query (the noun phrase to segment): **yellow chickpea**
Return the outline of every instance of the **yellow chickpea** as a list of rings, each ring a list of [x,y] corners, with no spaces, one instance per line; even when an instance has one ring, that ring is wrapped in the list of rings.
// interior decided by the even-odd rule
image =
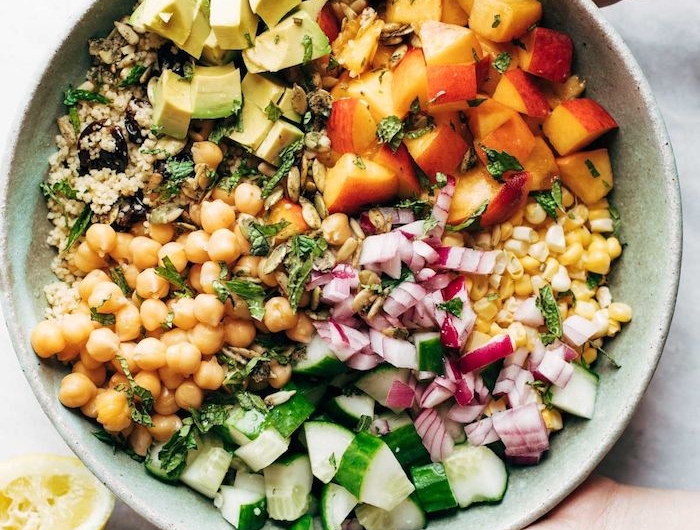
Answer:
[[[161,379],[162,385],[169,389],[174,391],[182,382],[186,378],[183,375],[166,365],[158,370],[158,373]]]
[[[134,238],[133,234],[118,232],[116,234],[116,240],[115,247],[110,252],[110,257],[117,262],[131,262],[131,257],[130,244]]]
[[[283,365],[274,360],[270,362],[270,370],[269,385],[273,388],[278,389],[282,388],[290,381],[292,373],[292,368],[291,364]]]
[[[78,247],[73,257],[73,261],[76,268],[83,272],[88,273],[93,270],[102,268],[107,265],[106,261],[89,246],[87,242],[83,241]]]
[[[198,409],[201,407],[204,396],[203,390],[196,385],[193,381],[188,379],[183,382],[175,391],[175,401],[179,407],[186,410],[191,408]]]
[[[146,371],[142,371],[134,376],[134,382],[139,386],[148,390],[154,398],[157,398],[160,394],[162,386],[157,372]]]
[[[96,223],[90,226],[86,232],[85,239],[90,248],[102,258],[103,258],[115,249],[117,242],[117,236],[115,231],[110,225]]]
[[[97,389],[93,382],[86,376],[80,373],[70,373],[63,378],[60,385],[59,394],[59,399],[62,404],[69,408],[78,408],[83,406],[96,395]]]
[[[220,229],[228,228],[235,222],[236,216],[233,208],[221,200],[216,200],[212,201],[202,201],[200,218],[202,227],[207,233],[212,234]]]
[[[198,142],[194,142],[191,149],[193,161],[196,164],[205,164],[210,170],[215,171],[223,160],[223,153],[220,147],[216,143],[208,141],[200,141]]]
[[[184,245],[178,242],[169,242],[162,246],[158,253],[159,265],[164,266],[163,258],[168,257],[177,271],[181,273],[185,270],[188,264],[187,256]]]
[[[187,258],[190,262],[200,264],[209,260],[208,248],[210,240],[210,235],[203,230],[199,230],[190,233],[187,238],[185,245],[185,250]]]
[[[73,345],[67,344],[65,348],[55,356],[61,362],[66,363],[71,361],[78,357],[80,352],[80,345]]]
[[[199,285],[200,287],[199,292],[210,294],[215,294],[216,292],[213,286],[214,281],[220,280],[222,269],[220,263],[213,261],[207,261],[201,265],[199,277]]]
[[[195,299],[187,297],[184,297],[170,301],[170,310],[173,314],[173,325],[183,331],[189,330],[195,326],[198,321],[195,315]]]
[[[235,205],[238,211],[247,214],[255,216],[260,212],[264,204],[261,189],[256,185],[244,182],[240,184],[235,188],[234,195]]]
[[[225,370],[218,362],[214,356],[210,360],[202,362],[197,370],[193,375],[193,380],[200,389],[213,391],[219,389],[223,383],[225,378]]]
[[[93,289],[87,301],[90,308],[96,308],[99,313],[108,314],[113,314],[117,312],[127,305],[128,301],[119,287],[111,281],[104,281],[96,284]]]
[[[158,339],[149,337],[142,340],[135,346],[133,353],[133,358],[135,363],[140,369],[152,372],[166,366],[166,345]]]
[[[198,323],[195,327],[188,331],[188,338],[190,342],[200,350],[203,355],[212,355],[216,353],[223,347],[224,341],[224,328],[223,324],[216,326],[212,326],[202,323]]]
[[[276,278],[274,272],[268,274],[264,272],[264,270],[267,261],[265,257],[259,261],[258,267],[258,271],[257,276],[261,280],[263,284],[269,287],[277,287],[278,283]]]
[[[188,279],[189,284],[195,291],[200,292],[204,292],[202,287],[201,278],[202,264],[196,264],[191,267],[189,272]]]
[[[166,346],[166,347],[188,341],[187,331],[176,327],[166,332],[162,335],[160,339]]]
[[[136,425],[132,432],[128,437],[128,441],[131,448],[138,456],[145,457],[148,453],[148,451],[153,441],[153,437],[148,431],[146,427],[142,425]]]
[[[136,343],[132,342],[121,342],[118,354],[119,359],[116,357],[110,361],[110,364],[115,371],[124,375],[124,370],[121,364],[122,360],[126,362],[129,372],[133,375],[139,372],[141,368],[135,363],[134,354]]]
[[[222,228],[215,231],[211,236],[208,247],[209,258],[214,261],[222,261],[227,263],[231,263],[237,260],[241,254],[240,246],[236,234],[227,228]]]
[[[233,206],[235,205],[235,199],[233,191],[227,191],[223,188],[217,187],[212,192],[211,198],[215,200],[221,200],[230,205]]]
[[[135,289],[136,285],[136,280],[140,271],[135,265],[131,264],[126,264],[121,266],[126,282],[130,289]]]
[[[175,391],[170,389],[166,386],[162,385],[161,391],[154,403],[154,410],[159,414],[164,415],[175,414],[179,409],[175,399]],[[178,384],[175,388],[177,388]]]
[[[197,226],[201,227],[201,203],[194,203],[189,206],[188,210],[188,214],[192,222]]]
[[[194,300],[194,316],[199,322],[213,326],[217,326],[221,321],[224,315],[224,304],[213,294],[198,294]]]
[[[225,342],[231,346],[242,348],[247,348],[254,342],[257,332],[257,331],[253,322],[249,320],[237,319],[226,317],[224,320],[224,326]]]
[[[239,225],[236,225],[233,230],[237,240],[240,251],[240,255],[245,256],[250,254],[251,246],[248,240],[243,234]]]
[[[147,427],[148,431],[157,442],[167,442],[182,426],[182,421],[176,414],[166,415],[155,414],[152,417],[153,426]]]
[[[166,352],[166,358],[167,366],[178,373],[184,376],[189,376],[197,370],[202,359],[202,353],[198,347],[191,343],[182,343],[167,347]]]
[[[115,316],[115,332],[121,341],[130,341],[139,337],[141,333],[141,320],[139,308],[138,308],[132,304],[128,304],[118,311]]]
[[[147,233],[144,220],[136,223],[131,226],[130,231],[131,234],[136,237],[145,237]]]
[[[80,351],[79,358],[83,365],[87,370],[93,370],[103,365],[104,364],[99,361],[94,360],[88,353],[84,345],[83,346]]]
[[[105,390],[104,388],[96,388],[96,394],[82,406],[80,408],[81,413],[85,416],[89,418],[95,419],[97,416],[97,400],[99,397]]]
[[[258,270],[261,258],[257,256],[242,256],[236,263],[232,271],[235,276],[243,276],[255,278],[258,276]]]
[[[96,400],[97,416],[97,421],[104,426],[105,429],[111,432],[118,432],[128,428],[131,424],[131,413],[126,394],[113,389],[109,389],[99,395]]]
[[[97,361],[104,362],[109,362],[114,358],[119,351],[120,340],[114,331],[108,328],[99,328],[92,331],[86,344],[86,350],[91,357]]]
[[[64,338],[60,324],[54,320],[44,320],[36,325],[32,331],[30,340],[32,347],[38,356],[42,358],[48,358],[62,351],[66,346],[66,342]]]
[[[349,224],[349,219],[347,215],[343,213],[334,213],[323,220],[321,226],[324,237],[329,244],[336,246],[342,245],[346,240],[352,236],[352,230]]]
[[[265,315],[263,319],[264,324],[270,332],[275,333],[288,330],[292,328],[297,324],[299,317],[292,309],[288,299],[284,297],[274,297],[267,301],[265,305]]]
[[[82,300],[87,302],[95,286],[99,283],[111,281],[110,277],[102,270],[93,270],[87,274],[84,278],[81,279],[78,285],[78,291]]]
[[[138,236],[133,239],[129,245],[129,249],[131,253],[131,260],[133,264],[142,270],[159,265],[158,264],[158,253],[162,246],[159,242],[144,236]]]
[[[136,285],[136,292],[142,299],[160,299],[165,297],[168,295],[170,288],[170,283],[165,279],[157,274],[155,268],[147,268],[138,274]]]
[[[140,308],[140,316],[143,327],[148,331],[153,331],[161,329],[163,324],[167,320],[169,311],[166,304],[162,300],[152,299],[148,299],[143,301]]]
[[[94,368],[88,368],[80,361],[73,364],[72,371],[74,373],[81,373],[85,375],[98,387],[104,385],[106,378],[107,373],[105,364],[100,364]]]
[[[313,322],[306,314],[300,313],[298,316],[298,320],[295,326],[287,330],[286,329],[286,334],[289,339],[301,343],[308,344],[315,333]]]
[[[171,223],[165,224],[159,224],[149,223],[148,230],[148,234],[150,238],[156,241],[162,245],[164,245],[172,241],[175,235],[175,228]]]

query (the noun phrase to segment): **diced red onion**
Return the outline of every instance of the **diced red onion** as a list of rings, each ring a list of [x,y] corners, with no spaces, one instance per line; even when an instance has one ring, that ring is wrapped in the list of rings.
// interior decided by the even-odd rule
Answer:
[[[439,259],[439,255],[437,251],[431,246],[424,241],[420,240],[415,240],[412,244],[413,248],[413,252],[418,255],[424,259],[426,263],[431,264],[435,263]]]
[[[536,303],[537,299],[534,297],[530,297],[522,302],[515,311],[513,315],[514,320],[518,321],[527,326],[534,327],[538,327],[544,325],[544,318]]]
[[[375,418],[370,426],[370,430],[373,434],[381,436],[388,434],[390,431],[390,427],[388,421],[385,419],[379,418]]]
[[[447,416],[451,419],[460,423],[465,424],[470,423],[477,419],[487,406],[484,404],[474,403],[476,404],[470,404],[465,406],[455,405],[448,411]]]
[[[443,420],[435,409],[425,409],[418,417],[415,422],[416,429],[430,455],[433,462],[438,462],[442,461],[450,455],[454,449],[454,441],[447,431]]]
[[[505,395],[508,402],[511,407],[515,407],[536,401],[536,393],[530,384],[535,381],[532,373],[516,365],[510,365],[502,369],[493,390],[493,396]]]
[[[386,407],[396,410],[411,408],[413,406],[415,398],[415,391],[407,384],[399,380],[395,380],[389,390],[386,401]]]
[[[463,276],[458,276],[447,285],[442,291],[442,298],[446,301],[457,299],[461,300],[463,304],[461,314],[459,317],[453,314],[437,308],[438,298],[434,297],[432,301],[436,303],[435,312],[435,317],[437,322],[440,327],[441,341],[445,347],[454,349],[461,350],[473,328],[476,320],[476,315],[472,309],[466,287],[465,281]]]
[[[427,295],[426,290],[421,286],[416,283],[410,282],[404,282],[392,290],[383,305],[383,309],[389,316],[398,317],[417,304]]]
[[[433,243],[438,244],[442,238],[447,221],[452,200],[456,187],[456,181],[454,177],[448,175],[447,182],[440,190],[436,199],[431,216],[436,220],[436,226],[426,233],[426,240]]]
[[[469,387],[468,382],[464,379],[459,379],[456,384],[456,388],[454,394],[455,399],[458,405],[466,406],[473,400],[474,396],[473,390]]]
[[[346,363],[349,367],[359,371],[368,371],[373,369],[382,363],[382,358],[376,355],[359,352],[347,360]]]
[[[485,275],[493,273],[498,260],[502,260],[503,251],[483,251],[462,247],[437,247],[437,251],[439,255],[439,259],[436,263],[436,267],[455,271]]]
[[[429,408],[433,408],[449,399],[453,396],[456,387],[455,383],[443,377],[437,377],[429,384],[422,396],[419,403],[421,408],[427,409]]]
[[[332,318],[337,321],[343,321],[352,318],[355,314],[353,307],[353,297],[348,297],[348,298],[337,303],[332,307],[331,312]]]
[[[381,357],[390,364],[396,367],[414,369],[418,369],[418,360],[416,346],[411,342],[387,336],[378,330],[370,329],[370,342],[372,351]]]
[[[476,446],[480,446],[489,444],[498,441],[500,438],[493,426],[492,418],[486,417],[477,422],[465,426],[464,428],[469,444]]]
[[[559,387],[564,388],[572,377],[574,369],[572,365],[566,361],[553,350],[546,350],[542,360],[535,366],[530,366],[530,370],[533,374],[535,378],[551,383]]]
[[[356,354],[369,347],[370,343],[368,335],[354,328],[340,324],[333,320],[314,322],[314,325],[320,337],[328,344],[330,348],[338,357],[343,362],[347,361]]]
[[[572,315],[565,319],[562,325],[564,338],[570,343],[577,347],[582,345],[596,334],[597,328],[596,324],[589,320],[578,315]]]
[[[322,292],[321,299],[324,303],[331,304],[335,304],[347,300],[350,296],[352,288],[352,279],[348,278],[338,278],[336,277],[324,286]]]
[[[508,334],[496,337],[484,345],[460,357],[459,361],[459,369],[465,373],[480,369],[496,361],[504,358],[513,353],[514,349],[513,341]]]
[[[504,360],[504,366],[517,365],[523,368],[526,360],[527,360],[529,353],[528,348],[522,347],[514,351],[511,355],[507,356]]]
[[[418,220],[396,229],[407,238],[410,240],[414,240],[423,236],[425,223],[423,220]]]
[[[496,413],[492,416],[493,427],[505,446],[507,456],[516,458],[523,457],[532,457],[545,451],[549,448],[549,438],[547,428],[537,405],[533,403]]]
[[[425,282],[433,278],[437,275],[437,272],[430,268],[423,268],[415,274],[415,278],[416,282],[420,283]]]
[[[330,281],[334,279],[334,275],[330,272],[326,273],[322,273],[318,271],[312,271],[311,276],[305,287],[306,291],[310,291],[318,287],[323,286],[330,282]]]

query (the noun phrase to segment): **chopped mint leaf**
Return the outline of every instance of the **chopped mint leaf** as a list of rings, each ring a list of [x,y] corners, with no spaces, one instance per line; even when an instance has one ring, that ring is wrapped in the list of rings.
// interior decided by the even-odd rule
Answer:
[[[264,289],[261,285],[242,279],[234,279],[227,281],[221,281],[217,280],[213,282],[213,286],[220,300],[223,302],[230,296],[234,295],[246,302],[251,315],[255,320],[262,321],[265,313],[264,305],[265,301],[266,293]]]
[[[186,418],[182,421],[183,425],[170,439],[162,448],[158,454],[158,458],[162,469],[170,479],[178,479],[182,474],[186,466],[189,451],[198,448],[196,437],[197,431],[192,418]]]
[[[591,174],[593,178],[597,178],[600,176],[600,172],[599,172],[594,164],[590,159],[585,159],[585,164]]]
[[[400,146],[404,136],[404,124],[397,116],[390,116],[381,120],[377,127],[376,135],[380,142],[388,144],[394,153],[396,152]]]
[[[525,43],[522,40],[515,38],[511,40],[511,42],[512,44],[524,50],[527,50]]]
[[[561,338],[562,334],[562,327],[561,316],[551,286],[546,285],[540,289],[538,297],[536,301],[536,305],[543,315],[548,332],[541,336],[543,341],[546,345],[551,343],[555,340]]]
[[[68,183],[66,179],[50,184],[43,182],[39,185],[42,193],[46,199],[52,199],[58,203],[62,203],[62,197],[71,200],[77,200],[77,191],[72,188]]]
[[[134,422],[147,427],[152,427],[153,423],[150,414],[155,400],[153,395],[149,390],[136,384],[127,361],[123,356],[117,355],[116,358],[128,382],[128,386],[126,390],[129,406],[131,410],[131,417]]]
[[[447,175],[441,172],[437,172],[436,175],[436,183],[438,188],[443,188],[447,185],[448,181]]]
[[[624,240],[621,233],[622,223],[621,217],[619,211],[609,198],[609,211],[611,218],[613,222],[613,235],[624,245]]]
[[[302,45],[304,49],[303,58],[303,63],[308,64],[312,60],[313,54],[313,41],[311,35],[305,34],[302,39]]]
[[[457,225],[447,225],[447,231],[457,232],[473,228],[478,228],[481,217],[486,210],[488,206],[488,201],[484,201],[480,207],[470,216],[461,223]]]
[[[491,27],[495,29],[496,28],[501,24],[501,18],[500,14],[496,14],[494,17]]]
[[[609,353],[605,351],[602,347],[597,346],[595,347],[597,351],[597,352],[603,355],[612,364],[614,368],[618,369],[622,368],[622,365],[613,358]]]
[[[256,222],[252,222],[248,227],[248,236],[251,246],[250,255],[255,256],[267,256],[271,249],[270,240],[276,236],[290,224],[288,221],[284,220],[282,222],[270,225],[260,224]]]
[[[147,69],[144,65],[136,64],[129,71],[127,77],[118,84],[118,88],[123,88],[138,84],[142,75],[144,74]]]
[[[111,314],[107,314],[99,313],[96,307],[90,307],[91,315],[91,320],[97,322],[103,326],[110,326],[116,324],[116,319],[115,315]]]
[[[246,42],[248,48],[252,48],[254,45],[253,40],[250,33],[246,32],[244,35]]]
[[[304,235],[295,235],[290,240],[290,249],[285,260],[285,264],[288,274],[288,298],[295,311],[303,294],[306,283],[313,267],[314,261],[324,253],[328,247],[326,240],[322,237],[314,238]]]
[[[162,260],[163,262],[163,266],[156,267],[155,270],[156,274],[178,288],[183,296],[191,297],[194,294],[191,287],[188,286],[184,278],[180,274],[168,256],[164,256]]]
[[[455,298],[443,303],[437,304],[436,308],[441,309],[453,315],[458,318],[462,318],[463,306],[463,300],[459,298]]]
[[[511,63],[512,57],[506,52],[500,52],[496,58],[493,63],[495,69],[502,74],[507,71]]]
[[[304,148],[304,138],[300,138],[285,148],[280,154],[280,158],[281,162],[275,174],[266,181],[262,191],[262,196],[267,197],[288,173],[295,164],[298,156]]]
[[[70,87],[64,91],[64,104],[68,107],[75,107],[79,101],[97,102],[103,104],[109,104],[110,100],[97,92],[93,92],[76,88]]]
[[[436,217],[431,214],[423,222],[423,235],[427,235],[430,231],[437,227],[439,223]]]
[[[340,66],[340,65],[334,55],[330,55],[329,57],[329,61],[327,69],[330,70],[334,70]]]
[[[604,276],[598,273],[588,272],[587,277],[586,284],[590,290],[594,290],[603,282]]]
[[[269,410],[267,406],[261,397],[255,394],[248,392],[241,392],[236,395],[236,397],[241,407],[246,410],[256,410],[266,415]]]
[[[185,63],[183,67],[183,77],[186,81],[191,82],[194,76],[195,68],[195,64],[193,60],[190,60]]]
[[[173,329],[174,325],[174,321],[175,315],[174,311],[170,308],[166,317],[165,321],[162,322],[161,327],[163,330],[167,331]]]
[[[423,199],[413,198],[403,199],[394,205],[395,208],[404,209],[409,209],[413,211],[417,218],[425,218],[433,208],[432,202]]]
[[[192,160],[188,159],[180,160],[173,158],[169,158],[166,163],[165,168],[164,180],[157,190],[164,201],[168,201],[173,198],[179,195],[182,186],[187,179],[194,175],[195,168]]]
[[[531,195],[552,219],[557,219],[558,215],[558,210],[563,211],[561,182],[559,180],[555,180],[551,190],[546,190],[533,192]]]
[[[71,228],[64,250],[65,251],[69,250],[82,235],[86,232],[92,221],[93,212],[89,205],[86,205],[81,213],[74,222]]]
[[[355,432],[364,432],[368,431],[371,426],[373,419],[370,415],[362,415],[355,428]]]
[[[218,121],[210,135],[208,140],[219,145],[224,138],[237,131],[240,131],[240,115],[243,104],[242,98],[236,98],[232,103],[232,114],[228,118]]]
[[[487,164],[486,168],[493,178],[500,182],[507,171],[522,171],[523,167],[517,159],[513,156],[504,151],[502,152],[480,145],[481,148],[487,156]]]
[[[382,290],[388,293],[401,284],[407,281],[412,282],[414,281],[414,276],[412,272],[406,265],[402,265],[401,273],[399,278],[395,279],[387,276],[383,276],[381,280],[381,284]]]
[[[276,122],[281,117],[283,113],[281,109],[273,103],[271,101],[264,110],[267,115],[268,119],[272,122]]]
[[[194,424],[201,433],[205,434],[210,431],[213,427],[223,425],[230,413],[231,409],[230,405],[211,403],[205,403],[199,410],[189,409],[190,413],[191,413]]]
[[[109,269],[109,274],[113,282],[119,286],[125,297],[130,297],[133,292],[129,286],[126,280],[123,270],[121,266],[117,266]]]

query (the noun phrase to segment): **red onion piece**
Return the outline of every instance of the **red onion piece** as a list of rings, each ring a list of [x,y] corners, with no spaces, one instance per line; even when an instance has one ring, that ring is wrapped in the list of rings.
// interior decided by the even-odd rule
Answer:
[[[418,220],[401,227],[397,229],[400,233],[410,240],[419,239],[417,238],[423,237],[425,224],[423,220]]]
[[[381,357],[390,364],[396,367],[414,369],[418,369],[418,362],[417,351],[415,345],[409,341],[397,339],[384,335],[383,333],[374,329],[370,329],[370,343],[372,351]]]
[[[444,422],[436,410],[432,409],[426,409],[420,413],[415,422],[416,429],[430,455],[433,462],[438,462],[442,461],[450,455],[454,449],[454,441],[447,431]]]
[[[470,334],[476,320],[476,315],[471,308],[470,300],[466,288],[465,280],[463,276],[458,276],[442,290],[442,300],[447,301],[454,299],[458,299],[462,301],[462,310],[459,317],[453,314],[437,308],[437,304],[441,303],[438,297],[433,296],[431,303],[435,302],[435,316],[441,332],[441,342],[445,347],[454,349],[461,350]]]
[[[376,355],[359,352],[347,360],[346,363],[349,367],[359,371],[368,371],[373,369],[382,363],[382,358]]]
[[[415,398],[415,390],[402,381],[397,380],[392,383],[387,396],[386,406],[393,410],[397,410],[410,408],[413,406]]]
[[[471,404],[465,406],[455,405],[448,411],[447,416],[453,420],[463,424],[467,424],[476,420],[486,407],[486,405],[477,403]]]
[[[469,404],[474,398],[474,394],[473,390],[469,387],[468,382],[464,379],[459,379],[456,384],[456,388],[454,394],[455,400],[459,406],[465,406]]]
[[[428,409],[433,408],[449,399],[453,396],[456,387],[455,383],[443,377],[437,377],[429,384],[422,396],[419,403],[421,408]]]
[[[574,368],[570,363],[564,361],[562,357],[558,356],[556,352],[548,350],[539,364],[535,367],[529,367],[535,378],[551,383],[559,387],[563,388],[567,385],[573,374]]]
[[[522,367],[523,367],[530,354],[527,348],[523,347],[516,349],[511,355],[507,356],[504,360],[504,366],[516,365]]]
[[[318,271],[312,271],[311,276],[305,287],[306,291],[311,291],[317,287],[325,285],[335,278],[331,271],[327,273],[321,273]]]
[[[431,215],[436,221],[436,226],[425,234],[425,239],[432,243],[439,244],[444,232],[447,221],[452,200],[456,187],[456,181],[454,177],[448,175],[446,184],[441,188],[432,211]]]
[[[597,330],[596,324],[587,319],[577,315],[572,315],[565,319],[562,325],[564,338],[571,344],[578,347],[582,345],[596,334]]]
[[[436,267],[455,271],[485,275],[493,273],[499,261],[504,260],[502,251],[483,251],[462,247],[437,247],[437,251],[439,255],[439,259],[436,263]]]
[[[314,326],[321,337],[329,346],[342,362],[346,362],[356,354],[369,347],[370,343],[368,335],[354,328],[340,324],[332,319],[324,322],[314,322]]]
[[[389,315],[394,317],[398,317],[417,304],[426,296],[427,292],[422,286],[412,282],[404,282],[393,289],[387,298],[383,306],[383,310]]]
[[[498,441],[500,438],[493,426],[492,418],[486,417],[477,422],[465,426],[464,428],[468,441],[472,445],[477,446],[486,445]]]
[[[533,403],[497,413],[492,416],[493,427],[505,445],[507,456],[516,458],[523,457],[532,457],[546,451],[549,447],[549,438],[546,426],[537,405]]]
[[[536,328],[545,324],[544,318],[536,303],[536,297],[530,297],[522,302],[518,307],[513,315],[514,320],[518,321],[527,326],[534,327]]]
[[[532,373],[516,365],[511,365],[502,369],[493,391],[493,395],[505,395],[510,407],[516,407],[537,401],[536,392],[531,385],[534,381],[534,377]]]
[[[450,274],[444,273],[436,273],[429,279],[422,282],[423,287],[428,291],[438,291],[443,289],[449,285],[453,278]]]
[[[390,427],[388,421],[385,419],[377,418],[373,420],[373,421],[370,427],[370,430],[373,434],[381,436],[388,434],[390,431]]]
[[[505,334],[494,338],[486,344],[460,357],[459,361],[459,369],[465,373],[480,369],[496,361],[504,358],[513,353],[514,349],[513,342],[509,335]]]

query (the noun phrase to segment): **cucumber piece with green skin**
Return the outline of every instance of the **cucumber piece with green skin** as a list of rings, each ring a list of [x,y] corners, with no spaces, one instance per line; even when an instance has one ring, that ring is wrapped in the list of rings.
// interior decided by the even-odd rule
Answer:
[[[339,485],[332,483],[324,485],[321,497],[321,521],[324,530],[341,530],[342,524],[358,503],[357,498],[350,493],[347,489]]]
[[[413,483],[416,489],[416,494],[426,512],[431,513],[456,508],[458,504],[450,486],[447,477],[443,464],[438,462],[411,468],[411,475]]]
[[[144,465],[148,473],[163,482],[174,484],[178,482],[179,478],[178,476],[169,475],[162,468],[162,464],[159,457],[161,451],[166,442],[159,442],[152,445],[149,450],[145,460]]]
[[[339,360],[336,355],[319,335],[315,335],[306,347],[306,357],[297,362],[292,371],[299,374],[322,377],[331,377],[345,372],[348,370],[346,365]]]
[[[267,415],[256,409],[251,409],[247,410],[237,404],[233,409],[224,423],[224,426],[229,435],[230,439],[236,444],[240,446],[246,445],[257,438],[264,429],[267,419]]]
[[[235,477],[233,485],[234,487],[257,493],[263,496],[265,495],[265,487],[264,476],[256,473],[238,472]]]
[[[293,455],[278,462],[267,466],[263,471],[265,479],[265,489],[269,516],[272,519],[284,521],[295,521],[307,512],[309,505],[309,501],[313,480],[313,476],[311,470],[310,461],[307,455]]]
[[[566,386],[563,389],[553,384],[550,388],[550,401],[553,406],[565,412],[584,418],[591,419],[593,416],[597,394],[599,381],[598,375],[578,364],[573,364],[574,369],[573,374]]]
[[[316,407],[306,396],[303,392],[295,388],[291,388],[285,387],[285,390],[294,390],[297,392],[287,401],[279,405],[273,407],[267,414],[268,424],[275,428],[283,438],[289,438],[296,430],[300,428],[311,415],[315,411]]]
[[[380,437],[390,448],[402,467],[407,468],[430,461],[429,454],[416,430],[413,422],[409,416],[405,413],[396,414],[390,413],[379,415],[378,419],[386,421],[390,432]]]
[[[357,394],[355,395],[342,395],[334,397],[330,399],[326,408],[328,413],[340,422],[349,427],[354,428],[363,416],[374,417],[375,401],[372,397],[365,394]]]
[[[415,489],[391,450],[381,439],[364,432],[360,432],[355,437],[343,456],[334,481],[343,486],[361,502],[371,504],[385,510],[392,510],[409,496]]]
[[[260,475],[244,473],[237,473],[233,486],[222,486],[213,503],[221,512],[223,517],[238,530],[258,530],[264,526],[267,519],[267,503],[265,493],[264,478]]]
[[[335,475],[344,454],[354,438],[354,434],[342,426],[332,423],[317,421],[309,421],[304,424],[304,433],[309,454],[312,472],[314,476],[324,483],[328,483]]]
[[[427,521],[425,513],[416,499],[411,496],[402,502],[391,511],[386,511],[368,504],[359,505],[356,509],[356,513],[359,523],[367,530],[421,530],[427,526]]]
[[[431,372],[440,375],[444,375],[444,358],[445,352],[440,339],[440,334],[437,332],[425,332],[414,334],[414,341],[417,349],[419,364],[419,371],[424,372]]]
[[[313,516],[307,514],[303,516],[299,519],[291,526],[289,530],[314,530],[314,523]]]
[[[496,502],[502,499],[506,490],[508,479],[508,474],[504,463],[490,448],[483,446],[472,446],[465,444],[455,447],[453,454],[446,458],[443,463],[449,484],[460,507],[464,508],[475,502]]]
[[[259,471],[271,464],[286,452],[289,447],[290,441],[284,438],[273,428],[267,428],[261,432],[257,438],[246,445],[240,447],[235,451],[235,455],[239,457],[249,466],[252,471]]]
[[[355,386],[373,398],[382,405],[386,407],[387,396],[394,382],[398,380],[404,383],[408,382],[410,374],[410,370],[405,368],[399,368],[386,364],[382,364],[356,381]]]
[[[231,462],[232,456],[229,452],[220,447],[208,446],[204,446],[198,453],[193,462],[187,465],[180,478],[181,481],[193,489],[208,497],[213,499],[223,482]]]

